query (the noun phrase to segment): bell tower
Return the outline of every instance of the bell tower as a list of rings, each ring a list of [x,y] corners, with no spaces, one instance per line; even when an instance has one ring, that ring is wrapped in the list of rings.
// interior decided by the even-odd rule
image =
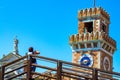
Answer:
[[[74,34],[69,37],[69,43],[72,49],[72,62],[75,63],[82,65],[82,66],[86,66],[96,68],[107,71],[111,71],[112,73],[113,61],[113,56],[114,52],[116,49],[116,44],[115,40],[112,39],[109,35],[109,31],[110,17],[109,15],[103,8],[99,7],[93,7],[95,8],[85,9],[78,11],[78,33],[76,34]]]

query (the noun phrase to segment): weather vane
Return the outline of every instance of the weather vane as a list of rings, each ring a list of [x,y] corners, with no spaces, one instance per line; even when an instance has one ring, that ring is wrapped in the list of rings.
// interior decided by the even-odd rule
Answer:
[[[96,7],[96,0],[94,0],[94,7]]]

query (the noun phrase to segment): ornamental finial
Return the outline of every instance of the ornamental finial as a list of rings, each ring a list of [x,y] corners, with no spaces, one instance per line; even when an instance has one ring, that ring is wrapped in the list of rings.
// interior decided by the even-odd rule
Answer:
[[[96,0],[94,0],[94,7],[96,7]]]
[[[13,49],[14,54],[18,54],[18,41],[17,36],[15,36],[14,41],[14,51]]]

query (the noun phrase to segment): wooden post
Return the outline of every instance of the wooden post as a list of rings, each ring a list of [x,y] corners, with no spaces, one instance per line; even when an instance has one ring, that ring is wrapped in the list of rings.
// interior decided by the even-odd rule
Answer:
[[[5,68],[4,66],[1,66],[1,73],[0,80],[4,80],[4,76]]]
[[[57,80],[62,80],[62,73],[61,75],[62,71],[62,61],[61,63],[58,59],[57,66]]]
[[[27,80],[31,80],[32,78],[32,77],[31,70],[32,72],[31,68],[32,64],[31,66],[32,62],[31,61],[32,57],[29,55],[28,54],[28,58],[27,67]]]
[[[94,67],[93,70],[92,76],[93,80],[98,80],[98,72]]]

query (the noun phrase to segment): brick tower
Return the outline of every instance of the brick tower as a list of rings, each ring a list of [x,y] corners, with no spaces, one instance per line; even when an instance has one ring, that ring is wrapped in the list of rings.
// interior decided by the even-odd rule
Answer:
[[[115,40],[112,39],[109,35],[109,31],[110,17],[109,15],[103,8],[99,7],[97,8],[95,7],[93,8],[81,10],[78,13],[78,34],[74,34],[70,36],[69,41],[70,45],[72,49],[72,62],[75,63],[79,64],[83,66],[86,66],[96,68],[107,71],[112,71],[113,63],[113,54],[116,49],[116,44]]]

